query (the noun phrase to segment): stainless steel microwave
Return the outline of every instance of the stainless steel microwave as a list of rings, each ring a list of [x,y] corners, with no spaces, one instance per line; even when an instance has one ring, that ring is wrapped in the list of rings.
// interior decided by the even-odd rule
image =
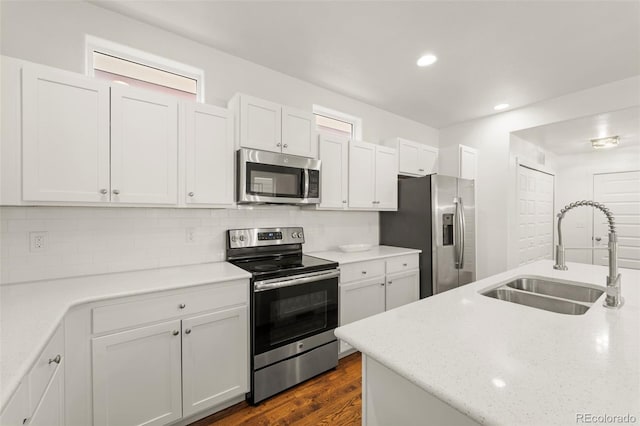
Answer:
[[[270,203],[293,204],[316,204],[320,202],[320,160],[290,155],[250,149],[240,149],[237,153],[237,190],[237,203]]]

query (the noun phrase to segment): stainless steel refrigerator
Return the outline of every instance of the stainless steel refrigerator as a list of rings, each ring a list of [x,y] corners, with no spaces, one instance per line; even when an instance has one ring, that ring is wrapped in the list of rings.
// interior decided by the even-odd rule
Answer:
[[[430,175],[417,178],[402,178],[398,180],[398,212],[380,212],[380,244],[418,249],[422,250],[420,257],[420,297],[424,298],[474,281],[476,274],[475,231],[475,200],[474,181],[447,176]]]

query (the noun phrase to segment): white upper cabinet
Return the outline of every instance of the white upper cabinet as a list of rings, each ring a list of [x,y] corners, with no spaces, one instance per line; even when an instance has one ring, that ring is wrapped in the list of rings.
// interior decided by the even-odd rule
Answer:
[[[349,145],[349,207],[358,209],[381,210],[397,210],[397,176],[398,172],[397,157],[397,151],[392,148],[359,141],[351,141]]]
[[[349,140],[343,137],[331,135],[321,135],[319,139],[319,156],[322,168],[320,186],[320,191],[321,201],[318,207],[320,209],[325,209],[340,210],[348,208],[348,175],[349,167],[348,163],[349,153]]]
[[[397,137],[386,140],[382,144],[396,149],[398,153],[398,174],[409,176],[422,176],[435,173],[437,172],[438,153],[438,149],[424,144]]]
[[[315,119],[312,113],[284,106],[282,108],[282,153],[314,158],[317,156],[317,143],[315,127]]]
[[[256,149],[313,158],[317,157],[317,141],[315,127],[315,119],[312,113],[292,108],[244,94],[236,94],[229,102],[229,108],[234,112],[236,121],[237,147]]]
[[[109,202],[109,86],[102,82],[71,73],[37,66],[25,66],[22,71],[23,114],[22,119],[23,145],[22,167],[23,197],[24,201],[103,202]]]
[[[178,100],[173,97],[148,91],[126,87],[113,86],[111,100],[111,202],[155,204],[177,204]]]
[[[185,203],[192,205],[233,205],[234,166],[233,145],[233,121],[228,109],[196,103],[185,103],[183,121],[185,128],[186,182],[185,187]]]
[[[478,152],[473,148],[463,145],[454,145],[446,147],[440,149],[439,164],[439,173],[445,175],[457,177],[465,179],[477,179],[477,164]]]
[[[398,173],[397,162],[397,154],[396,150],[388,147],[376,146],[375,184],[376,204],[377,209],[384,209],[397,210],[397,177]]]

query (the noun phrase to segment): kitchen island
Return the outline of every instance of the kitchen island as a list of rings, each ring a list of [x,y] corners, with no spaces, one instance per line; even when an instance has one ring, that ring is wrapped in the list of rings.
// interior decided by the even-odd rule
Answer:
[[[637,422],[640,417],[640,271],[621,269],[624,307],[613,311],[602,306],[603,295],[582,315],[560,314],[491,298],[480,293],[523,275],[584,283],[604,289],[607,267],[570,263],[568,272],[553,270],[551,261],[538,261],[470,284],[339,328],[336,335],[363,353],[363,425],[399,424],[408,425],[518,424],[543,425],[593,423],[595,418],[620,416]]]

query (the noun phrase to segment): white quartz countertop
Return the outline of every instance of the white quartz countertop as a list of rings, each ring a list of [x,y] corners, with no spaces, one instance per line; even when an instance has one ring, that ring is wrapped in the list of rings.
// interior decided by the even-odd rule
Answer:
[[[0,408],[4,406],[35,361],[69,309],[76,305],[108,299],[182,288],[225,281],[251,278],[249,273],[226,262],[195,265],[111,274],[88,276],[0,286]]]
[[[309,255],[318,257],[337,262],[340,264],[345,264],[363,261],[374,260],[409,254],[414,254],[421,253],[421,250],[407,248],[387,246],[382,245],[380,246],[373,246],[370,250],[359,252],[353,252],[349,253],[338,250],[334,250],[309,253]]]
[[[482,296],[479,292],[508,281],[513,277],[525,275],[588,283],[604,287],[607,267],[569,263],[569,271],[553,271],[551,261],[540,261],[535,263],[505,272],[435,296],[338,328],[336,335],[359,350],[481,424],[523,425],[576,424],[577,413],[597,415],[632,415],[640,419],[640,271],[622,269],[622,294],[626,302],[619,311],[602,307],[603,296],[583,315],[563,315]]]

